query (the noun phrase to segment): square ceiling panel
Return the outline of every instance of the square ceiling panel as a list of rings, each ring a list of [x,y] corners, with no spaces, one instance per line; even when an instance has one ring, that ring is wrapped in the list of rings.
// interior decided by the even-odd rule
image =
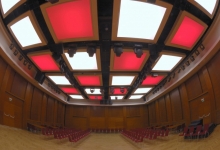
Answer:
[[[81,41],[92,40],[98,40],[98,31],[97,10],[97,0],[64,0],[55,4],[47,3],[41,5],[41,10],[42,12],[49,29],[56,43],[61,42]]]
[[[19,6],[25,2],[27,1],[25,0],[2,0],[0,2],[1,4],[1,8],[2,14],[4,18],[9,14],[15,9]]]
[[[120,95],[113,95],[109,97],[112,99],[110,100],[120,100],[124,98],[124,96]]]
[[[123,49],[123,52],[120,57],[117,57],[115,53],[111,49],[111,65],[110,67],[111,71],[140,71],[142,69],[146,62],[149,56],[149,51],[143,51],[143,56],[142,54],[141,58],[137,58],[136,55],[133,50]]]
[[[119,95],[126,95],[128,91],[127,92],[127,88],[123,88],[124,92],[122,94],[121,89],[122,88],[113,87],[114,91],[113,89],[114,92],[112,93],[110,88],[109,92],[110,94]]]
[[[147,42],[156,43],[163,29],[171,11],[172,7],[173,6],[169,4],[158,0],[153,4],[144,1],[124,0],[114,0],[113,18],[112,29],[112,40],[119,41],[130,41]]]
[[[56,84],[59,85],[71,85],[69,81],[66,77],[62,75],[58,75],[54,74],[55,75],[50,74],[46,74],[47,77]]]
[[[102,96],[100,95],[92,95],[88,97],[90,98],[88,99],[95,100],[102,100]]]
[[[159,57],[153,66],[153,67],[152,71],[163,72],[169,72],[173,70],[181,61],[182,60],[185,58],[185,54],[179,53],[167,52],[165,51],[160,53]]]
[[[110,75],[110,80],[109,84],[113,86],[127,86],[131,85],[134,81],[136,77],[136,75],[132,75],[132,74],[130,75]]]
[[[102,76],[97,74],[98,75],[85,74],[81,75],[75,74],[74,76],[78,82],[81,86],[102,86]]]
[[[145,94],[149,92],[152,88],[153,87],[139,87],[141,88],[137,88],[134,92],[134,94],[143,94],[141,93]]]
[[[140,99],[144,96],[142,95],[132,95],[128,98],[131,99]]]
[[[43,72],[58,72],[60,71],[59,67],[55,61],[52,56],[52,53],[48,51],[43,51],[45,52],[38,52],[28,53],[28,55],[27,55],[38,68]]]
[[[216,12],[218,2],[220,1],[218,0],[188,0],[188,1],[200,9],[207,15],[211,18],[213,18],[214,14],[215,10]]]
[[[66,52],[62,55],[65,61],[70,69],[70,70],[75,71],[99,71],[101,70],[100,55],[100,50],[98,49],[94,55],[92,56],[94,57],[89,57],[89,54],[85,51],[87,50],[77,50],[73,57],[69,57],[69,54]]]
[[[12,21],[8,25],[8,27],[10,31],[20,46],[23,50],[34,47],[46,45],[42,32],[37,24],[31,11],[28,11]]]
[[[86,88],[85,90],[87,94],[95,94],[93,95],[101,94],[100,89],[98,88]],[[92,91],[93,91],[93,92],[92,93]]]
[[[81,95],[69,95],[71,98],[76,99],[83,99],[85,98]]]
[[[194,16],[189,13],[185,11],[182,11],[179,15],[177,21],[171,30],[170,35],[169,33],[168,37],[165,42],[166,45],[177,47],[189,50],[191,50],[195,45],[201,37],[207,28],[208,26],[203,22]]]
[[[165,77],[165,75],[152,76],[150,75],[146,77],[144,81],[143,81],[141,85],[144,86],[152,86],[156,85],[162,81]]]
[[[79,94],[79,92],[76,88],[72,87],[60,87],[60,88],[64,93],[71,94]]]

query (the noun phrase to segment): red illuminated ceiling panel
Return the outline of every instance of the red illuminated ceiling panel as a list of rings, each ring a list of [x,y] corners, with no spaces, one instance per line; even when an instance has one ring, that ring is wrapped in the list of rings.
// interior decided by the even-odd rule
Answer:
[[[117,95],[123,95],[127,94],[127,90],[128,89],[124,88],[124,92],[123,94],[120,90],[120,88],[114,88],[114,93],[112,94]]]
[[[66,93],[69,94],[79,94],[78,90],[76,88],[70,87],[61,87],[61,90]]]
[[[97,76],[87,75],[82,75],[84,76],[77,75],[76,77],[80,84],[80,85],[85,86],[101,86],[100,76],[96,75]]]
[[[88,97],[90,98],[88,99],[95,100],[102,100],[102,96],[93,95]]]
[[[32,61],[36,64],[41,71],[59,71],[59,68],[50,54],[43,54],[41,55],[35,55],[29,56]]]
[[[90,0],[75,0],[73,1],[72,1],[56,5],[52,5],[51,7],[46,8],[46,12],[47,14],[52,27],[58,40],[70,39],[74,38],[91,37],[93,36],[92,16],[91,13]]]
[[[135,53],[132,51],[126,51],[122,53],[120,57],[117,57],[114,53],[113,57],[114,57],[113,61],[114,59],[113,66],[111,68],[113,69],[111,70],[118,71],[138,71],[142,69],[142,67],[146,61],[146,60],[148,57],[149,56],[148,53],[144,52],[142,56],[140,57],[142,58],[137,58]]]
[[[178,29],[171,41],[172,45],[173,44],[184,46],[189,48],[193,46],[205,29],[205,27],[192,19],[186,16],[185,16]]]
[[[160,75],[156,77],[148,76],[146,78],[143,82],[142,85],[157,85],[161,80],[162,82],[162,80],[165,76]]]

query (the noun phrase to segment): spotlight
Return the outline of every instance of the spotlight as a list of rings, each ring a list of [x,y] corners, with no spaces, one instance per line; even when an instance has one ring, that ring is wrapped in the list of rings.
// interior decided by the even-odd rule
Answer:
[[[151,77],[152,76],[154,78],[158,77],[158,74],[156,73],[152,73]]]
[[[114,94],[114,88],[112,86],[110,89],[110,93],[113,94]]]
[[[87,51],[87,52],[89,55],[89,57],[93,57],[94,53],[96,53],[96,46],[92,45],[94,46],[88,46]]]
[[[29,71],[30,69],[31,71],[32,66],[30,63],[28,66]]]
[[[180,67],[178,70],[178,73],[180,73],[181,69]]]
[[[13,54],[16,56],[18,53],[18,51],[16,49]]]
[[[184,69],[185,71],[185,66],[184,65],[181,67],[183,71]]]
[[[191,62],[192,61],[196,60],[195,59],[193,55],[190,57]]]
[[[115,96],[115,100],[118,100],[118,98],[119,97]]]
[[[14,48],[14,44],[12,42],[9,47],[11,50]]]
[[[104,89],[101,89],[100,87],[100,93],[103,94],[104,93]]]
[[[197,56],[200,54],[198,50],[196,50],[195,53]]]
[[[187,61],[184,63],[188,66],[191,64],[189,63],[191,62]]]
[[[26,61],[28,60],[24,60],[23,64],[26,66],[28,62]]]
[[[59,0],[46,0],[52,4],[59,2]]]
[[[199,46],[201,50],[204,50],[205,48],[206,47],[202,44]]]
[[[68,51],[69,57],[73,57],[76,52],[77,49],[76,45],[71,45],[68,47]]]
[[[19,57],[20,62],[23,58],[23,56],[21,54]]]
[[[123,45],[120,43],[116,44],[115,43],[113,50],[117,57],[120,57],[123,52]]]
[[[136,44],[135,44],[134,49],[134,53],[135,53],[137,58],[141,58],[142,54],[143,56],[142,45]]]
[[[125,92],[125,89],[124,88],[120,88],[120,92],[123,93]]]
[[[93,88],[91,88],[90,91],[92,93],[94,93],[95,89]]]

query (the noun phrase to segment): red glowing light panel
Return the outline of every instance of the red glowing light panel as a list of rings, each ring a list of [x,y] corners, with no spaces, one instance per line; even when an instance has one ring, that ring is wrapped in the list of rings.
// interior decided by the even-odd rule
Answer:
[[[50,54],[42,54],[44,55],[40,55],[30,56],[30,57],[34,63],[38,66],[40,70],[45,71],[59,71],[59,68]]]
[[[147,76],[145,80],[143,81],[142,85],[156,85],[166,76],[156,76],[158,77]]]
[[[102,96],[99,96],[93,95],[88,97],[90,98],[88,99],[95,100],[102,100]]]
[[[145,59],[147,55],[146,53],[142,53],[144,54],[140,57],[142,58],[137,58],[135,53],[133,52],[123,52],[120,57],[116,57],[116,55],[114,55],[114,61],[113,70],[119,70],[117,71],[126,70],[137,71],[141,69],[142,68],[140,68]]]
[[[101,86],[100,77],[98,76],[76,76],[81,85],[85,86],[89,85],[90,86]]]
[[[119,95],[123,95],[127,94],[127,90],[128,89],[124,88],[124,93],[121,93],[120,88],[114,88],[114,93],[112,94]]]
[[[173,44],[184,46],[190,48],[191,48],[198,39],[205,29],[206,28],[197,22],[186,16],[185,16],[177,31],[171,41],[172,45]]]
[[[79,94],[79,91],[78,93],[77,89],[70,87],[62,87],[61,90],[66,93],[69,94]]]
[[[53,6],[47,8],[46,11],[51,24],[54,31],[58,40],[70,39],[73,38],[92,37],[93,35],[92,19],[91,12],[90,4],[90,0],[78,0],[74,1],[68,2]]]

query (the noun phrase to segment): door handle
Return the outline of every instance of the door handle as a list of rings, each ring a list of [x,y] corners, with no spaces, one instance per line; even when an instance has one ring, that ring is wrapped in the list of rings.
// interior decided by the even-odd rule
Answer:
[[[209,114],[204,117],[208,117],[210,114],[209,112]]]
[[[6,116],[9,116],[9,113],[8,115],[4,112],[5,117]]]
[[[11,118],[15,118],[15,116],[12,116],[10,115]]]
[[[203,117],[199,117],[200,119],[204,118],[205,115],[201,116]]]

